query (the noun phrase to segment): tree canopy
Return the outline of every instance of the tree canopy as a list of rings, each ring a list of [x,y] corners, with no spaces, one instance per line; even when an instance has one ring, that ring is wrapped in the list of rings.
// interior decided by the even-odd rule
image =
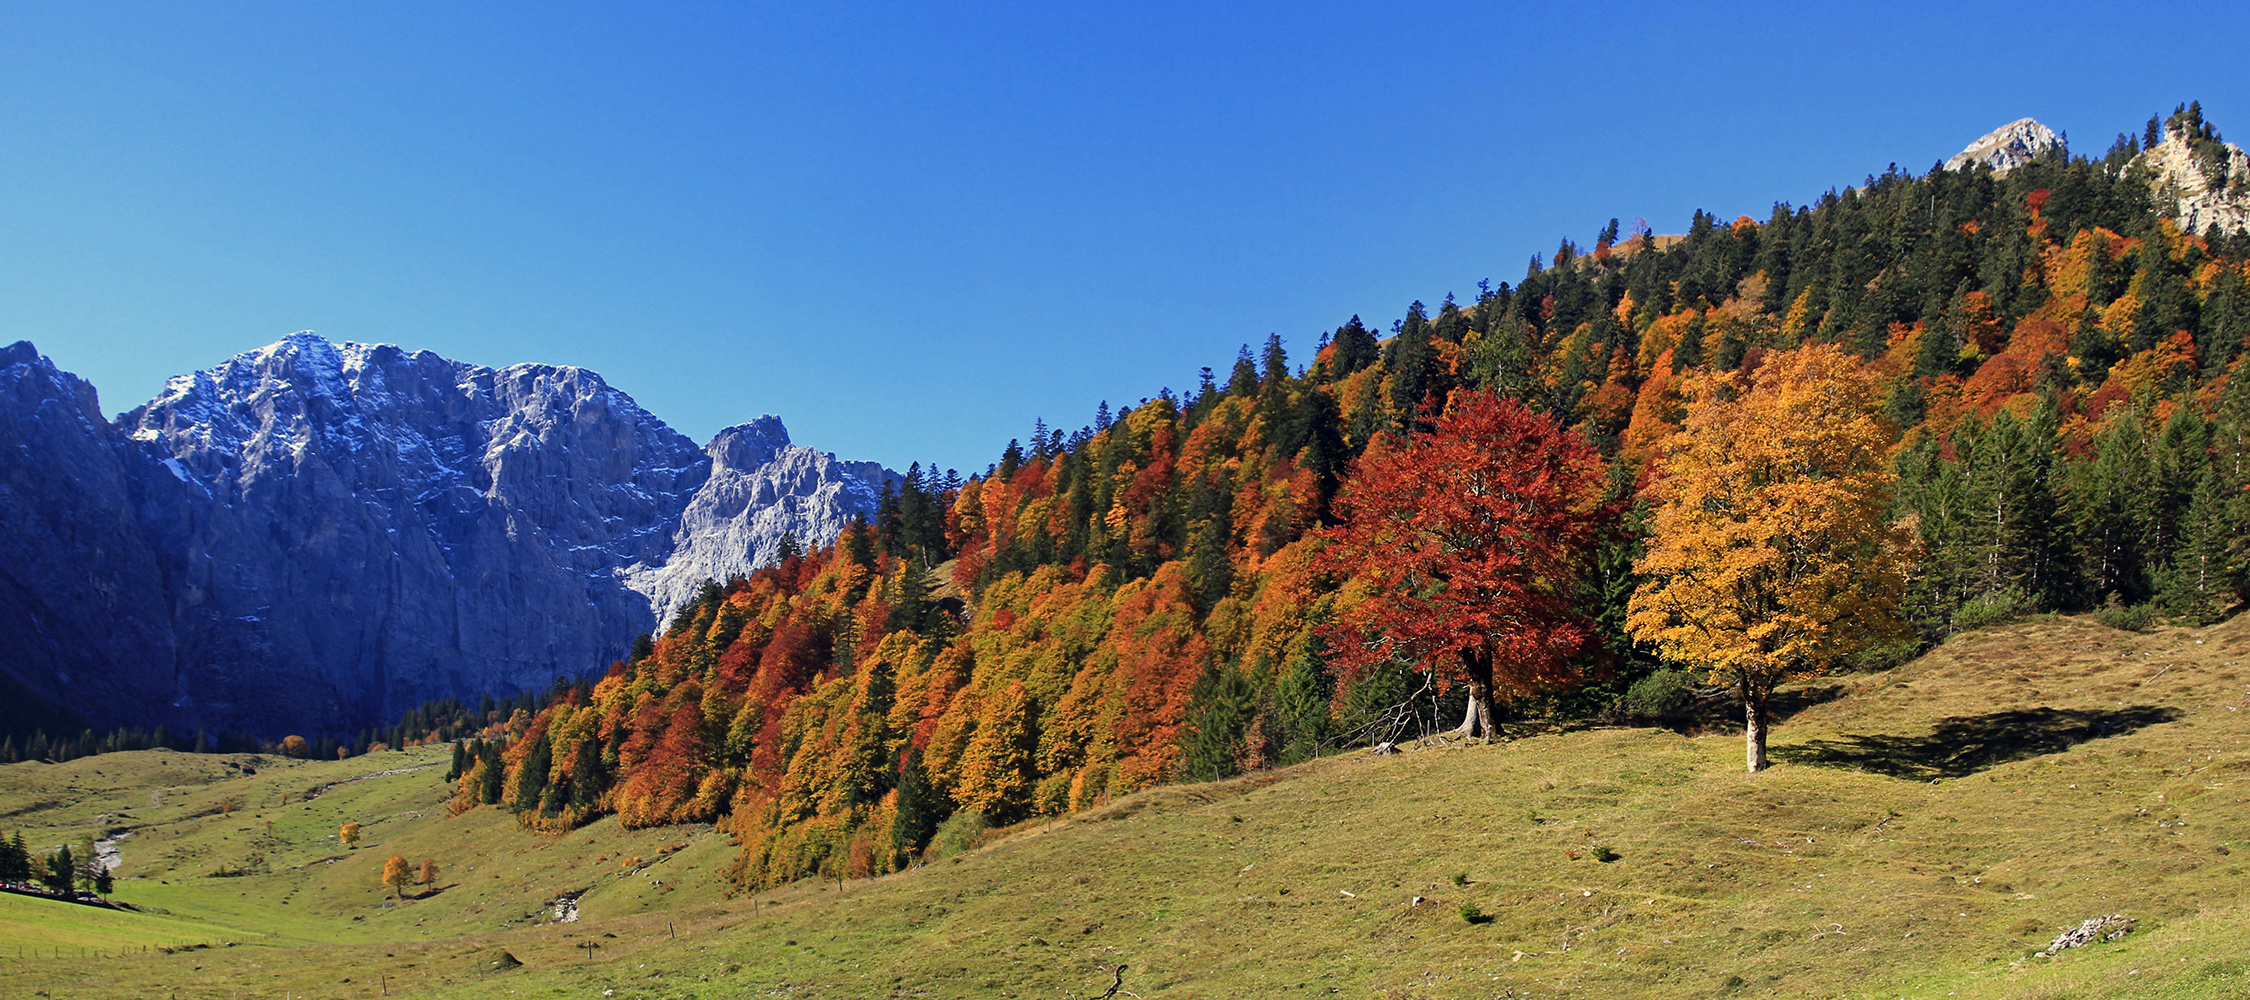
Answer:
[[[1370,666],[1393,661],[1410,664],[1446,685],[1464,681],[1470,693],[1461,732],[1480,737],[1494,732],[1497,701],[1571,681],[1570,663],[1584,652],[1595,634],[1580,589],[1593,544],[1615,525],[1620,505],[1603,501],[1603,461],[1589,444],[1548,417],[1487,392],[1462,391],[1432,424],[1400,444],[1379,441],[1358,459],[1334,506],[1344,523],[1326,531],[1322,565],[1347,580],[1337,622],[1329,631],[1333,662],[1347,679]]]
[[[1648,578],[1631,597],[1628,629],[1671,659],[1708,668],[1714,681],[1734,688],[1745,704],[1748,770],[1765,768],[1766,700],[1782,680],[1815,672],[1880,641],[1906,637],[1899,614],[1914,531],[1889,517],[1894,481],[1888,453],[1898,431],[1880,416],[1880,372],[1829,344],[1767,354],[1755,370],[1716,373],[1690,381],[1685,424],[1669,445],[1647,494],[1654,502],[1648,549],[1636,568]]]

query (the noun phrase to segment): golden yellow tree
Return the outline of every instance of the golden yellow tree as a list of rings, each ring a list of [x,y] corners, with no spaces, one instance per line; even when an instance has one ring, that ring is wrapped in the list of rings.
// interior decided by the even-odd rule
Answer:
[[[403,888],[411,881],[412,871],[410,863],[403,856],[392,856],[385,863],[382,873],[382,884],[393,888],[396,895],[403,898]]]
[[[416,880],[416,884],[427,886],[434,885],[436,874],[436,865],[434,859],[425,859],[421,865],[419,874]]]
[[[1629,601],[1628,631],[1638,640],[1654,643],[1666,658],[1709,668],[1712,682],[1732,687],[1744,702],[1748,770],[1765,769],[1769,695],[1783,681],[1817,672],[1880,641],[1905,635],[1897,613],[1914,538],[1912,527],[1887,520],[1895,478],[1888,455],[1897,433],[1879,414],[1881,374],[1829,344],[1768,355],[1754,373],[1725,372],[1694,379],[1682,431],[1667,442],[1659,476],[1650,485],[1651,539],[1637,569],[1648,577]]]
[[[347,822],[339,829],[339,840],[342,845],[348,848],[356,848],[360,839],[361,825],[355,822]]]

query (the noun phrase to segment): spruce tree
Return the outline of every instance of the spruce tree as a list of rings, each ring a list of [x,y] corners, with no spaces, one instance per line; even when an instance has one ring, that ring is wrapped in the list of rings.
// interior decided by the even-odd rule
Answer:
[[[1348,376],[1375,363],[1380,358],[1381,350],[1377,339],[1363,324],[1359,316],[1355,315],[1343,326],[1338,328],[1334,336],[1335,377],[1340,378]]]

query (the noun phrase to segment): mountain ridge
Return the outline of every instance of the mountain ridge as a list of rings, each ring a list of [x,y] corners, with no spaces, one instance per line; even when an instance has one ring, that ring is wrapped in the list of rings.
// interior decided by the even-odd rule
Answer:
[[[721,462],[589,370],[565,365],[476,366],[390,345],[329,342],[308,330],[168,381],[158,397],[104,421],[93,389],[19,341],[4,356],[17,480],[7,497],[25,528],[10,538],[16,551],[39,554],[10,580],[23,595],[93,593],[70,600],[25,599],[36,611],[5,629],[15,636],[91,634],[122,613],[136,638],[72,661],[59,639],[6,655],[6,673],[93,724],[321,731],[372,723],[429,698],[538,689],[622,654],[625,642],[668,615],[667,597],[628,586],[630,574],[690,570],[670,563],[676,549],[694,551],[693,567],[722,579],[750,572],[792,530],[808,542],[875,508],[877,484],[855,478],[887,472],[790,446],[778,417],[763,418],[780,449],[735,449]],[[773,481],[734,508],[788,507],[714,540],[679,525],[717,468],[728,486],[763,475]],[[783,456],[811,473],[789,480],[762,468]],[[58,507],[85,507],[75,521]]]

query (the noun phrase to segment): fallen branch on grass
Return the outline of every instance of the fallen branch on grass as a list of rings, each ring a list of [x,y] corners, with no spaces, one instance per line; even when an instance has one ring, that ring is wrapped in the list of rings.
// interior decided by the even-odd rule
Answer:
[[[1113,971],[1113,982],[1106,992],[1091,1000],[1110,1000],[1122,993],[1126,996],[1135,998],[1139,1000],[1138,995],[1130,991],[1121,991],[1122,981],[1122,974],[1128,966],[1120,963]]]

